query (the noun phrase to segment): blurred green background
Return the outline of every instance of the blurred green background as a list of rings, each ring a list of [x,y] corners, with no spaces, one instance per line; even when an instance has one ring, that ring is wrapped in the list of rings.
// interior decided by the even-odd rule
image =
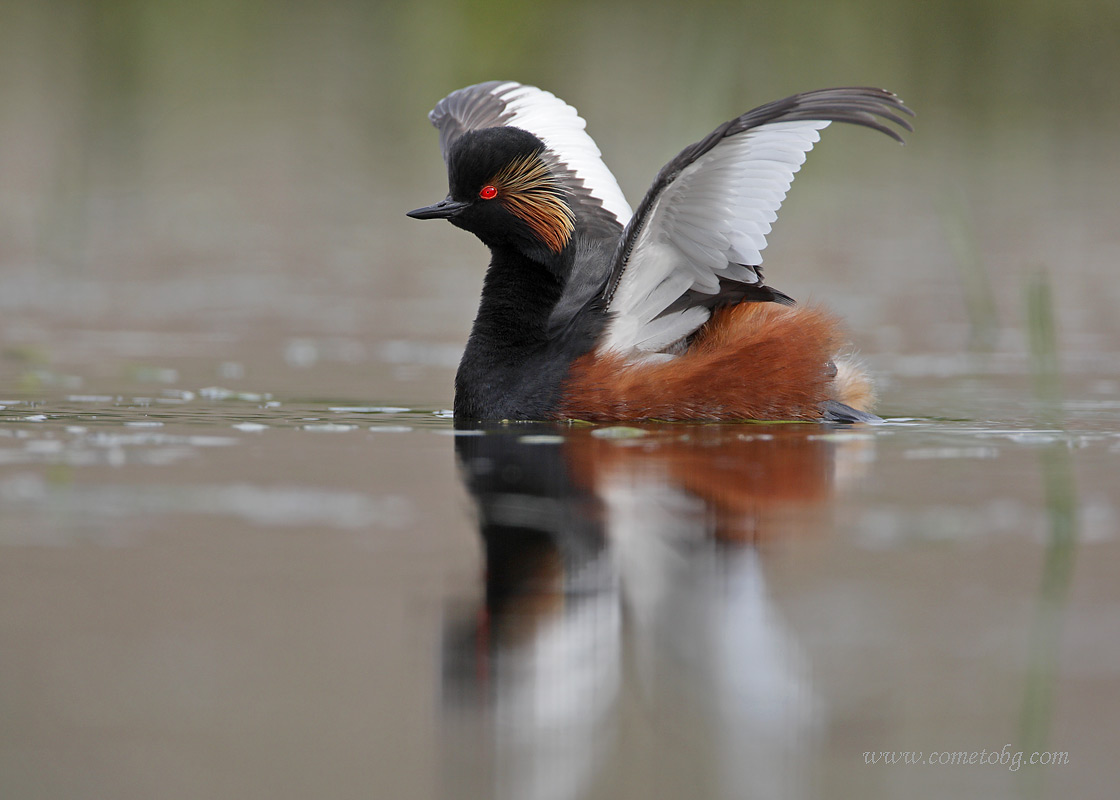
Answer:
[[[1058,315],[1073,370],[1079,353],[1110,350],[1120,292],[1110,277],[1120,246],[1114,226],[1120,113],[1120,4],[1107,0],[1071,2],[731,2],[411,3],[107,0],[96,2],[8,2],[0,5],[0,329],[8,354],[34,351],[60,369],[95,376],[117,353],[76,351],[67,344],[91,328],[216,334],[228,357],[250,362],[274,389],[287,385],[279,356],[284,336],[342,336],[361,345],[342,360],[365,369],[366,380],[340,389],[397,401],[446,402],[445,375],[402,388],[378,341],[428,344],[417,360],[447,368],[466,335],[486,257],[480,246],[456,230],[404,220],[403,211],[443,197],[446,178],[426,112],[445,93],[472,82],[502,77],[537,84],[576,104],[633,204],[668,157],[727,118],[792,92],[834,85],[872,84],[896,91],[919,115],[905,149],[862,131],[829,132],[794,189],[766,254],[769,281],[797,297],[823,300],[848,316],[855,340],[876,369],[890,374],[913,353],[957,352],[972,342],[1022,355],[1022,274],[1045,266],[1055,274]]]

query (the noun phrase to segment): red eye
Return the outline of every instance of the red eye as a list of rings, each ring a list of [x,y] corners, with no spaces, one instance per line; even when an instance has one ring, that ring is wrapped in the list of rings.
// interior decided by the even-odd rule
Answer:
[[[486,200],[492,199],[496,197],[498,193],[498,191],[496,187],[492,185],[486,185],[480,190],[479,195],[480,198]]]

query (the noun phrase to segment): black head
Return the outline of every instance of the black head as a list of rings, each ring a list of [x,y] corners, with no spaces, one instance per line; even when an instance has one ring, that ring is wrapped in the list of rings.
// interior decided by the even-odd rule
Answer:
[[[449,192],[448,198],[434,205],[408,212],[408,216],[419,219],[441,218],[475,234],[490,247],[513,246],[530,256],[550,257],[560,254],[570,242],[574,231],[574,215],[566,199],[567,191],[551,167],[549,153],[538,138],[524,130],[512,127],[496,127],[467,132],[458,139],[448,154]]]

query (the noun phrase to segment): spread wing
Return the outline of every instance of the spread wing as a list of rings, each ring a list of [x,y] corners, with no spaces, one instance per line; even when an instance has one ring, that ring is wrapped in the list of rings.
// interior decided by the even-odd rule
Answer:
[[[585,130],[586,123],[574,108],[552,94],[537,88],[513,82],[492,81],[467,87],[452,93],[439,102],[428,116],[439,132],[441,148],[445,161],[454,142],[465,132],[488,127],[511,126],[526,130],[542,140],[554,159],[553,170],[565,176],[564,182],[570,191],[569,202],[579,221],[589,225],[599,222],[616,234],[631,218],[632,211],[613,175],[602,161],[600,150]]]
[[[803,93],[756,108],[716,129],[706,138],[682,151],[661,170],[623,234],[604,296],[612,317],[601,347],[640,358],[665,351],[704,324],[715,306],[744,299],[790,301],[786,296],[765,286],[760,267],[768,233],[795,175],[824,128],[834,121],[863,125],[903,141],[889,123],[912,130],[901,114],[913,114],[890,92],[867,88],[838,88]]]

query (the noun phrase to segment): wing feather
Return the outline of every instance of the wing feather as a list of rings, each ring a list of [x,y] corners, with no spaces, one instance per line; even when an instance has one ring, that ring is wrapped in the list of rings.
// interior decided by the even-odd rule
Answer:
[[[441,100],[429,114],[430,121],[439,130],[441,150],[445,159],[458,138],[468,131],[491,127],[510,126],[526,130],[541,139],[554,158],[554,171],[568,176],[566,182],[572,194],[571,204],[579,219],[589,224],[597,220],[620,228],[630,220],[632,211],[613,175],[603,162],[599,148],[585,130],[586,123],[574,108],[552,94],[535,87],[507,81],[491,81],[460,89]]]
[[[694,332],[708,317],[710,308],[720,303],[750,299],[789,300],[784,295],[763,286],[760,266],[768,234],[794,178],[823,129],[834,121],[866,126],[903,141],[891,124],[912,130],[901,114],[913,115],[893,94],[878,89],[844,88],[809,92],[761,106],[717,128],[707,137],[682,151],[660,172],[621,237],[604,297],[612,317],[601,347],[640,359],[667,349]]]

